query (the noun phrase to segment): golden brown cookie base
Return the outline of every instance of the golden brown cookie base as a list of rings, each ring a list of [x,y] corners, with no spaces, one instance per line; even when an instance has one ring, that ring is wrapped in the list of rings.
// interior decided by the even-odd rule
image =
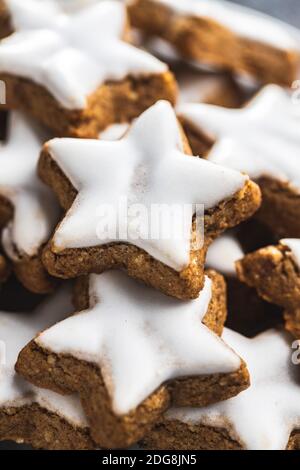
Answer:
[[[204,406],[216,401],[221,400],[234,396],[249,385],[248,370],[243,362],[238,371],[228,374],[218,374],[206,376],[190,377],[173,380],[159,388],[134,410],[126,415],[115,415],[112,410],[111,401],[104,384],[101,373],[97,365],[76,359],[69,355],[57,355],[40,347],[33,341],[22,350],[17,363],[16,370],[34,384],[51,389],[59,393],[69,393],[76,392],[80,394],[83,407],[88,418],[93,439],[102,447],[127,447],[142,438],[149,430],[171,403],[182,406]],[[225,307],[225,289],[223,277],[213,272],[208,272],[213,281],[213,291],[212,300],[203,322],[215,331],[221,333],[226,314]],[[77,287],[76,304],[87,309],[89,301],[87,293],[88,285],[87,279],[83,279]]]
[[[297,336],[300,326],[300,317],[299,313],[300,297],[300,274],[299,269],[295,263],[292,254],[288,248],[280,245],[276,246],[270,246],[259,250],[246,256],[236,264],[238,277],[243,282],[250,286],[255,288],[260,296],[267,301],[280,306],[286,309],[287,328]]]
[[[128,8],[132,24],[151,36],[158,36],[171,43],[183,58],[206,64],[212,64],[221,69],[241,73],[247,73],[264,83],[277,83],[284,86],[289,86],[297,77],[297,70],[299,63],[299,57],[296,52],[281,50],[271,46],[240,37],[218,23],[208,18],[179,15],[166,6],[150,0],[137,0]]]
[[[285,311],[284,313],[285,329],[291,333],[296,339],[300,339],[300,310],[299,308],[292,311]]]
[[[191,265],[183,271],[179,273],[171,268],[161,263],[142,250],[134,246],[123,243],[117,243],[108,245],[83,249],[67,249],[59,253],[54,253],[50,244],[47,245],[43,255],[43,262],[49,273],[53,276],[66,279],[73,278],[91,273],[100,273],[106,270],[114,268],[121,268],[126,269],[127,273],[132,277],[141,280],[147,284],[169,295],[183,300],[196,298],[203,286],[204,280],[203,267],[207,248],[191,253]]]
[[[181,422],[177,420],[171,420],[163,419],[158,425],[153,428],[150,432],[143,440],[141,444],[145,449],[162,450],[245,450],[242,443],[232,436],[235,435],[225,428],[209,426],[198,424],[189,424]],[[300,450],[300,431],[294,431],[291,435],[287,446],[287,450]]]
[[[6,5],[5,0],[0,0],[0,39],[2,39],[6,37],[12,33],[13,32],[13,28],[11,23],[10,14],[8,10]]]
[[[38,449],[61,450],[86,450],[96,448],[90,436],[88,428],[79,428],[72,425],[62,418],[55,414],[42,408],[38,404],[33,404],[28,406],[5,408],[0,409],[0,440],[12,440],[16,442],[29,444],[33,447]]]
[[[263,223],[275,234],[277,238],[300,238],[300,193],[288,183],[265,177],[259,179],[257,182],[261,188],[263,201],[261,208],[256,215],[257,219]]]
[[[55,135],[88,138],[98,138],[99,133],[111,124],[119,122],[129,122],[158,100],[165,99],[174,104],[177,96],[177,86],[172,73],[167,71],[163,74],[142,76],[135,78],[130,76],[121,81],[116,82],[110,81],[102,85],[88,98],[86,107],[82,110],[69,110],[62,107],[46,89],[30,80],[21,77],[5,74],[0,74],[0,79],[6,83],[6,108],[11,109],[18,109],[30,114],[55,132]]]
[[[52,292],[56,287],[58,283],[58,280],[49,275],[41,261],[42,251],[42,246],[38,255],[30,257],[25,255],[21,257],[19,261],[13,263],[13,269],[16,276],[23,286],[31,292],[37,294],[47,294]]]
[[[224,201],[212,210],[208,211],[205,216],[205,243],[202,249],[191,251],[189,266],[182,271],[178,272],[156,260],[144,251],[135,246],[124,243],[117,243],[86,248],[66,249],[58,252],[51,241],[46,247],[43,256],[43,262],[49,273],[53,276],[63,278],[72,278],[91,273],[100,273],[107,269],[116,268],[125,268],[130,276],[139,279],[171,296],[181,299],[189,299],[197,297],[204,284],[203,269],[207,248],[213,239],[226,229],[236,225],[248,218],[256,211],[260,204],[260,192],[257,186],[249,180],[241,190],[230,199]],[[46,144],[42,153],[38,167],[39,176],[56,194],[62,207],[66,210],[70,208],[77,194],[75,189],[48,152]]]

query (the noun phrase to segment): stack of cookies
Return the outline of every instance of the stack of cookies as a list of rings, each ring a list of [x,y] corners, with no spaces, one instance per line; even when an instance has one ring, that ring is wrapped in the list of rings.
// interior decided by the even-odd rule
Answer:
[[[300,167],[300,105],[290,86],[297,83],[300,54],[298,33],[287,26],[224,1],[206,0],[102,0],[59,2],[55,0],[0,0],[0,67],[1,129],[0,214],[1,231],[0,280],[0,438],[46,449],[86,449],[127,448],[136,444],[149,449],[300,449],[300,376],[297,338],[300,333]]]

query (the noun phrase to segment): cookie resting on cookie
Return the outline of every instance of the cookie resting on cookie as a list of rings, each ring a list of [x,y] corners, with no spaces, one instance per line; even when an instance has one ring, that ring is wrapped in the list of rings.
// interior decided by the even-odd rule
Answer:
[[[99,273],[112,267],[121,267],[126,269],[129,275],[138,278],[170,295],[180,298],[196,298],[203,285],[203,263],[208,243],[222,231],[250,217],[260,204],[260,193],[258,187],[245,176],[240,173],[185,154],[189,151],[172,107],[167,101],[160,101],[143,113],[133,124],[129,131],[121,140],[112,142],[99,140],[73,139],[54,139],[45,144],[39,163],[39,173],[43,181],[51,187],[57,195],[63,208],[67,211],[44,252],[43,261],[49,272],[54,276],[69,278],[92,272]],[[193,216],[198,206],[205,209],[204,226],[204,244],[192,247],[191,238],[196,232]],[[138,218],[133,210],[138,206],[148,211],[149,219],[148,235],[144,230],[143,217]],[[163,207],[170,211],[163,220],[151,216],[153,207]],[[124,215],[120,201],[127,202],[128,211]],[[107,222],[108,229],[104,223],[107,210],[111,209]]]
[[[275,85],[269,85],[261,90],[244,108],[232,110],[203,104],[186,104],[179,107],[178,112],[188,136],[194,144],[194,152],[197,148],[197,140],[202,149],[203,140],[209,137],[212,145],[206,156],[208,160],[246,173],[259,184],[262,191],[263,203],[256,216],[276,234],[282,237],[291,236],[300,237],[300,181],[299,158],[300,135],[298,131],[300,123],[299,107],[289,92]]]
[[[34,122],[19,112],[13,112],[9,115],[6,138],[0,147],[0,161],[1,165],[0,180],[0,224],[4,229],[2,235],[2,242],[5,252],[12,261],[16,274],[21,282],[30,290],[37,293],[46,293],[53,289],[54,282],[42,266],[40,258],[43,245],[48,241],[58,220],[59,208],[50,190],[39,179],[36,173],[38,160],[41,148],[48,135]]]
[[[90,436],[88,425],[80,404],[79,398],[75,395],[65,397],[49,390],[40,389],[32,385],[16,374],[14,367],[19,353],[26,343],[42,329],[57,321],[64,319],[71,310],[71,293],[69,287],[64,287],[31,314],[12,313],[0,312],[0,339],[1,343],[0,354],[0,440],[12,440],[29,444],[36,448],[73,450],[94,448],[94,444]]]
[[[297,77],[298,68],[300,59],[298,33],[274,18],[270,18],[264,15],[252,12],[229,2],[217,0],[129,0],[129,12],[133,25],[139,28],[148,35],[162,38],[167,41],[182,58],[194,62],[198,65],[210,65],[223,70],[249,76],[259,82],[266,83],[277,83],[281,85],[290,86]]]
[[[79,137],[97,137],[98,133],[111,123],[131,120],[156,101],[163,98],[174,102],[176,95],[176,83],[167,66],[149,54],[125,42],[129,34],[125,5],[113,0],[102,1],[73,13],[67,14],[53,0],[44,0],[42,6],[38,0],[7,0],[6,4],[10,13],[14,32],[0,43],[0,79],[6,83],[7,107],[21,109],[34,116],[59,135]]]
[[[227,289],[227,306],[228,314],[226,322],[226,326],[249,337],[255,336],[259,333],[275,326],[281,323],[281,309],[275,305],[265,301],[259,296],[254,288],[247,285],[239,280],[236,273],[235,263],[246,255],[243,247],[239,239],[245,240],[248,234],[253,239],[252,227],[247,221],[245,224],[221,236],[212,243],[208,250],[206,260],[206,266],[211,269],[215,270],[225,277]],[[264,240],[264,234],[256,222],[251,220],[252,225],[254,224],[253,230],[255,230],[259,240]]]
[[[300,408],[299,397],[300,383],[299,379],[300,375],[299,365],[294,365],[292,361],[292,342],[288,334],[278,330],[270,330],[257,336],[252,340],[230,330],[226,329],[223,335],[224,340],[233,346],[245,359],[249,368],[251,384],[249,388],[231,399],[203,408],[173,408],[168,411],[162,421],[149,434],[143,443],[147,448],[158,449],[180,449],[233,450],[271,450],[300,449]]]
[[[277,305],[284,309],[285,327],[297,338],[299,338],[300,332],[300,239],[282,239],[278,245],[263,248],[247,255],[237,263],[237,272],[240,280],[250,286],[255,288],[260,296],[267,301]]]
[[[143,437],[153,424],[172,402],[182,406],[200,406],[233,396],[248,386],[248,373],[244,363],[214,332],[221,333],[226,314],[225,287],[222,277],[212,271],[205,279],[204,288],[196,300],[180,302],[134,280],[121,271],[111,271],[98,275],[92,275],[82,280],[77,287],[77,301],[80,312],[40,334],[24,348],[19,358],[16,370],[33,383],[61,393],[79,393],[90,425],[93,439],[102,447],[127,447]]]

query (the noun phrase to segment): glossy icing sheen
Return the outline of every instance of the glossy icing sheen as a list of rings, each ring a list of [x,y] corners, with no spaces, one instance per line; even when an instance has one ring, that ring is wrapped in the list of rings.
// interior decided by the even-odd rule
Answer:
[[[9,0],[8,4],[12,17],[13,24],[16,32],[1,42],[0,47],[0,71],[27,78],[47,88],[50,92],[66,109],[81,109],[85,107],[87,97],[93,93],[97,88],[107,80],[120,80],[129,75],[158,74],[166,71],[166,66],[161,62],[145,52],[136,48],[122,40],[126,24],[126,11],[125,6],[118,2],[105,0],[68,15],[61,10],[56,3],[50,0],[41,1],[37,0]]]
[[[62,320],[68,314],[72,311],[71,302],[71,293],[69,288],[64,287],[41,306],[32,314],[17,314],[0,312],[0,408],[13,407],[19,407],[27,404],[38,403],[41,407],[58,414],[65,419],[76,426],[85,427],[87,423],[82,410],[79,400],[76,396],[62,396],[53,392],[35,387],[16,374],[14,368],[18,355],[21,350],[37,333],[45,328],[51,323]]]
[[[81,360],[96,363],[100,368],[108,392],[111,397],[113,409],[116,414],[125,414],[134,409],[166,381],[178,377],[232,372],[240,368],[240,360],[228,346],[202,323],[211,299],[211,280],[206,278],[204,288],[196,301],[180,301],[164,295],[130,278],[120,271],[110,271],[102,274],[90,276],[90,308],[69,318],[47,330],[37,337],[36,341],[41,347],[59,354],[70,354]]]
[[[200,424],[228,429],[232,438],[239,441],[247,450],[285,450],[292,430],[300,428],[300,406],[299,395],[300,391],[299,378],[299,366],[293,365],[291,355],[293,351],[291,347],[292,341],[288,334],[279,331],[271,330],[258,336],[253,339],[249,339],[225,328],[223,337],[244,359],[248,366],[251,379],[251,386],[236,397],[202,409],[172,409],[166,414],[167,419],[177,420],[190,424]]]
[[[155,0],[158,2],[166,5],[180,14],[197,16],[210,18],[242,37],[255,41],[268,44],[280,49],[290,49],[299,50],[299,43],[288,28],[282,23],[274,19],[262,14],[253,14],[250,10],[244,9],[226,1],[208,0]]]
[[[206,261],[206,265],[210,268],[215,270],[226,276],[236,277],[235,262],[243,258],[244,257],[244,253],[240,244],[234,236],[225,234],[216,239],[211,245],[208,250]]]
[[[36,124],[19,112],[11,112],[9,119],[7,140],[0,145],[0,160],[1,164],[0,181],[0,194],[12,203],[14,210],[13,220],[9,224],[3,233],[3,243],[8,255],[13,258],[23,254],[30,256],[36,255],[40,246],[48,240],[57,220],[58,212],[58,207],[52,192],[37,178],[36,167],[43,142],[46,140],[46,136]]]
[[[300,137],[299,129],[300,123],[300,107],[299,102],[293,100],[290,94],[283,89],[275,85],[267,85],[244,109],[227,109],[216,106],[204,104],[185,104],[179,107],[178,112],[184,119],[211,136],[216,142],[208,156],[209,161],[244,172],[254,179],[264,176],[268,176],[277,179],[290,182],[299,193],[300,189],[300,170],[299,159]]]
[[[182,139],[175,114],[170,104],[165,101],[159,101],[145,112],[135,121],[127,134],[121,140],[112,142],[99,140],[73,139],[53,139],[47,145],[51,155],[79,193],[71,208],[55,232],[52,249],[57,252],[67,248],[78,248],[96,246],[118,241],[124,241],[138,246],[155,258],[176,270],[180,271],[189,264],[190,254],[190,239],[192,224],[192,217],[197,204],[203,204],[206,209],[212,208],[241,189],[248,179],[240,173],[218,166],[199,158],[187,157],[183,152]],[[112,233],[113,224],[108,217],[109,230],[99,229],[99,222],[105,220],[98,215],[109,209],[112,214],[123,215],[119,200],[127,200],[129,211],[136,204],[142,204],[147,211],[150,220],[148,234],[143,235],[143,228],[135,213],[118,221],[118,233]],[[163,232],[160,218],[151,217],[151,211],[154,205],[166,204],[170,214],[170,226],[164,221],[164,226],[168,228]],[[178,210],[172,212],[175,203]],[[188,205],[188,210],[182,209]]]

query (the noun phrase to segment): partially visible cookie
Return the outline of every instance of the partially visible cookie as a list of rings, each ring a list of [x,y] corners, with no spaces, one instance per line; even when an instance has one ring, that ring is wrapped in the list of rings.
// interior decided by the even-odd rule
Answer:
[[[237,108],[242,106],[257,90],[258,85],[247,81],[237,80],[237,77],[227,72],[217,72],[211,67],[203,66],[184,59],[170,48],[170,43],[160,38],[155,38],[147,36],[142,36],[141,45],[152,54],[167,63],[174,74],[178,84],[178,103],[189,102],[202,102],[232,108]]]
[[[6,83],[6,107],[21,110],[32,115],[54,131],[55,135],[96,138],[98,133],[113,123],[131,120],[159,99],[166,99],[175,102],[177,90],[174,78],[167,66],[146,52],[137,48],[126,42],[129,34],[125,5],[120,2],[106,0],[68,14],[63,11],[54,0],[44,0],[41,6],[39,0],[11,0],[7,5],[15,32],[0,42],[0,79]]]
[[[237,263],[237,272],[240,280],[250,286],[255,288],[260,296],[267,301],[280,306],[285,309],[285,315],[286,327],[296,338],[300,337],[300,239],[283,239],[278,246],[269,246],[247,255]]]
[[[299,365],[295,365],[292,361],[291,341],[288,335],[280,330],[270,330],[250,340],[230,330],[224,330],[223,338],[236,349],[245,359],[249,367],[251,382],[250,387],[234,398],[203,408],[173,408],[168,411],[163,419],[148,435],[144,440],[143,445],[149,449],[200,450],[282,450],[289,449],[300,450],[300,438]]]
[[[282,309],[265,301],[257,294],[256,289],[247,285],[239,280],[236,273],[235,262],[243,258],[247,252],[245,250],[247,233],[250,224],[246,221],[244,230],[242,225],[215,240],[209,248],[207,253],[206,262],[206,266],[219,272],[225,277],[227,288],[227,307],[228,313],[226,323],[227,327],[247,336],[252,337],[263,331],[282,323]],[[256,226],[256,236],[262,244],[264,238],[264,233],[259,238],[260,228],[257,223],[252,225],[254,230]]]
[[[242,88],[233,77],[228,74],[220,74],[198,70],[188,64],[180,61],[171,62],[170,67],[175,77],[178,84],[178,105],[185,103],[200,102],[207,103],[232,108],[239,108],[254,94],[253,90]],[[129,122],[125,123],[112,124],[99,134],[99,138],[106,140],[117,140],[124,136],[130,126]],[[203,148],[200,148],[200,143],[198,139],[197,153],[203,156],[211,145],[211,141],[203,142]],[[192,147],[194,143],[190,140]]]
[[[178,104],[187,103],[199,102],[217,105],[232,108],[239,108],[244,104],[249,94],[241,88],[230,74],[216,74],[202,71],[202,72],[186,64],[182,63],[172,68],[178,84],[179,91]]]
[[[39,154],[42,146],[46,139],[46,133],[34,122],[19,112],[13,112],[9,115],[6,138],[0,148],[0,224],[3,228],[2,237],[2,243],[5,252],[12,262],[14,270],[20,281],[30,290],[36,293],[45,293],[51,291],[57,282],[49,276],[41,262],[41,254],[43,246],[49,239],[57,222],[59,214],[59,208],[51,192],[39,179],[36,173]]]
[[[54,139],[45,144],[39,163],[39,174],[42,180],[52,188],[58,197],[61,205],[67,212],[44,251],[43,262],[51,275],[63,278],[71,278],[90,273],[99,273],[110,268],[125,268],[129,275],[142,280],[167,294],[181,299],[196,298],[203,286],[203,266],[206,250],[211,241],[227,228],[234,226],[252,215],[260,205],[260,193],[258,187],[242,174],[191,156],[189,147],[170,104],[165,101],[159,101],[140,116],[121,140],[111,142],[100,140],[70,139]],[[204,225],[204,241],[201,237],[201,225]],[[200,224],[196,224],[195,217],[199,213]]]
[[[0,0],[0,39],[1,39],[8,36],[9,35],[13,32],[13,27],[11,23],[11,19],[9,11],[5,0]]]
[[[65,397],[53,392],[35,387],[16,374],[14,368],[19,352],[30,339],[38,332],[50,324],[63,319],[71,310],[71,294],[70,289],[65,287],[31,314],[14,314],[0,311],[0,440],[13,440],[17,442],[29,444],[36,448],[73,450],[78,449],[88,449],[93,448],[94,444],[90,436],[88,425],[80,404],[79,399],[76,395]]]
[[[129,5],[129,12],[133,25],[139,28],[147,34],[160,37],[168,41],[181,56],[199,63],[213,65],[218,68],[249,75],[263,83],[277,83],[281,85],[290,86],[297,77],[300,55],[297,35],[293,30],[274,19],[245,10],[229,2],[214,0],[130,0]]]
[[[300,237],[300,181],[299,158],[300,135],[298,131],[300,123],[299,104],[295,102],[288,91],[275,85],[265,86],[243,109],[229,109],[203,104],[184,104],[177,110],[194,152],[206,145],[207,150],[206,157],[210,162],[217,163],[244,172],[260,185],[262,193],[262,206],[255,216],[263,223],[278,237]]]
[[[181,406],[203,406],[235,395],[248,386],[248,373],[244,363],[214,332],[221,333],[226,314],[225,291],[224,281],[220,275],[210,272],[198,299],[191,301],[179,302],[133,280],[120,271],[111,271],[98,275],[92,275],[87,279],[82,279],[77,288],[77,303],[82,311],[38,335],[20,354],[17,365],[17,371],[34,384],[65,394],[78,392],[90,425],[93,439],[102,447],[110,448],[127,447],[143,437],[171,403]]]

